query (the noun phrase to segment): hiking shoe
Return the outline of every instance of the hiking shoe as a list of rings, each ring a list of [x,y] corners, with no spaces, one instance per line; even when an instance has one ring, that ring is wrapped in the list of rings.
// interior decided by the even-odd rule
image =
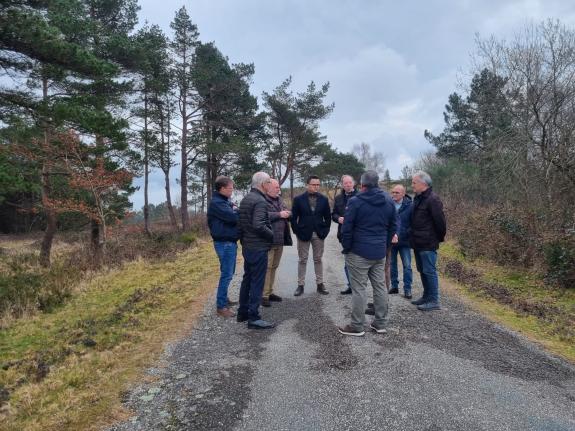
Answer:
[[[250,329],[271,329],[275,327],[275,324],[266,321],[261,319],[256,320],[248,321],[247,327]]]
[[[233,301],[228,298],[227,299],[227,305],[230,306],[234,306],[238,305],[238,302],[237,301]]]
[[[262,306],[267,307],[271,307],[270,299],[268,298],[262,298],[261,303]]]
[[[329,293],[325,287],[323,283],[319,283],[321,284],[317,284],[317,292],[323,295],[328,295]]]
[[[403,296],[406,299],[412,299],[412,295],[411,292],[405,292]]]
[[[340,294],[343,295],[347,295],[352,294],[352,292],[351,287],[348,287],[348,288],[342,291],[340,291]]]
[[[225,308],[217,309],[217,315],[218,315],[225,318],[230,318],[235,316],[235,313],[228,308],[227,307]]]
[[[417,308],[422,311],[426,311],[439,310],[440,308],[440,304],[437,302],[427,302],[418,306]]]
[[[281,297],[273,293],[269,295],[269,300],[273,302],[282,302],[282,297]]]
[[[236,318],[237,322],[244,322],[248,320],[248,317],[246,315],[242,315],[238,314]]]
[[[347,325],[343,327],[338,327],[338,331],[342,334],[344,335],[357,336],[364,336],[366,331],[362,330],[357,330],[350,326],[352,325]]]
[[[299,296],[303,294],[304,292],[304,286],[302,285],[298,285],[296,291],[294,292],[294,296]]]
[[[424,304],[429,301],[426,298],[422,297],[416,300],[411,301],[412,304],[415,305],[419,305],[417,306]]]
[[[376,333],[380,334],[387,333],[387,332],[386,328],[382,327],[377,327],[373,322],[370,324],[370,328],[376,332]]]
[[[394,287],[388,290],[388,294],[398,294],[399,292],[398,288],[396,287]]]
[[[366,315],[370,315],[375,316],[375,309],[373,308],[368,308],[370,307],[366,308],[365,313]]]

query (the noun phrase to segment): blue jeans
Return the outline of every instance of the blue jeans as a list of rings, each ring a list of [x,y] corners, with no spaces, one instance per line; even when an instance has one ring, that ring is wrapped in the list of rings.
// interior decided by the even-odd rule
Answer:
[[[214,241],[214,247],[220,262],[220,277],[217,292],[217,308],[220,309],[227,307],[228,295],[228,288],[235,272],[237,252],[237,242],[218,241]]]
[[[244,272],[243,279],[241,284],[239,300],[238,317],[247,317],[249,321],[260,320],[259,309],[267,270],[268,258],[268,250],[250,250],[242,247],[242,253],[244,260]]]
[[[411,250],[410,246],[402,247],[393,246],[391,250],[391,261],[390,259],[391,266],[390,270],[391,274],[391,284],[392,288],[399,288],[398,271],[398,261],[397,256],[400,255],[403,268],[403,276],[404,294],[407,295],[411,294],[412,277],[411,258]]]
[[[347,265],[348,264],[344,264],[344,271],[346,276],[347,282],[347,287],[350,288],[351,288],[350,278],[349,271]]]
[[[423,298],[428,302],[439,302],[439,291],[438,276],[436,268],[437,254],[437,250],[414,250],[417,270],[420,274],[423,287]]]

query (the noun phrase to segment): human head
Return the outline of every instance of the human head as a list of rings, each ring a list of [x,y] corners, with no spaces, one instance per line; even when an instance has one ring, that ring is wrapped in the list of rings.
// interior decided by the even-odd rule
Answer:
[[[349,193],[353,190],[354,186],[354,178],[349,175],[343,175],[341,178],[342,187],[345,192]]]
[[[268,196],[272,198],[277,198],[280,194],[281,189],[278,181],[274,179],[271,179],[270,182],[267,192]]]
[[[266,193],[266,192],[269,187],[270,180],[270,176],[266,173],[261,171],[257,172],[253,175],[251,183],[251,187],[259,190],[264,193]]]
[[[314,194],[318,192],[319,190],[320,185],[320,181],[319,177],[315,175],[312,175],[307,178],[306,184],[307,182],[307,189],[308,193]]]
[[[234,188],[234,182],[229,177],[225,176],[217,176],[215,183],[215,188],[217,192],[226,197],[230,198],[233,192]]]
[[[402,184],[397,184],[392,187],[391,192],[391,196],[395,203],[400,203],[402,202],[405,195],[405,188]]]
[[[414,193],[419,194],[425,192],[432,185],[432,181],[430,175],[423,171],[418,171],[412,175],[412,186]]]
[[[369,189],[375,188],[379,187],[379,178],[378,173],[372,170],[368,170],[361,176],[360,183],[362,187],[362,188]]]

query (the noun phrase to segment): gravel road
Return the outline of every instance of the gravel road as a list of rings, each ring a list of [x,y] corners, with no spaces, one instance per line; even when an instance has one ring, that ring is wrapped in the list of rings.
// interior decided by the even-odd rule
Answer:
[[[308,266],[305,295],[293,298],[297,275],[296,247],[286,247],[279,271],[277,293],[285,297],[283,302],[263,309],[263,317],[279,324],[271,331],[248,330],[245,325],[215,316],[214,297],[206,305],[204,314],[190,335],[167,348],[162,361],[149,371],[152,382],[139,385],[125,397],[126,406],[135,413],[131,419],[110,429],[114,431],[153,430],[440,430],[530,430],[575,431],[575,367],[551,356],[513,333],[489,322],[453,298],[442,297],[443,310],[423,314],[399,295],[390,296],[389,333],[381,335],[369,332],[363,337],[344,337],[337,332],[336,326],[348,322],[351,297],[338,294],[344,286],[343,258],[333,231],[326,243],[324,262],[326,285],[331,293],[326,296],[316,295],[311,259]],[[229,295],[236,299],[242,271],[239,267]],[[415,298],[421,292],[416,275]]]

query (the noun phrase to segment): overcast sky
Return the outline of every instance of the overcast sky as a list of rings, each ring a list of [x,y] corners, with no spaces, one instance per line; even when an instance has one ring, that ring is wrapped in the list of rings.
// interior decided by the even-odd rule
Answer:
[[[271,91],[287,77],[292,75],[294,89],[302,91],[312,79],[319,84],[329,81],[331,85],[327,101],[335,103],[335,109],[330,118],[320,125],[332,146],[349,152],[354,144],[365,142],[386,155],[386,165],[393,177],[398,176],[402,167],[413,163],[422,153],[432,149],[423,136],[424,129],[440,132],[443,121],[442,111],[449,94],[460,89],[461,82],[466,82],[470,68],[470,54],[474,51],[476,34],[485,37],[509,38],[528,22],[559,18],[564,24],[575,26],[575,0],[472,1],[468,0],[438,1],[332,0],[196,0],[183,2],[174,0],[140,0],[140,21],[159,25],[167,34],[171,34],[169,25],[177,9],[184,5],[200,33],[202,42],[212,41],[231,62],[255,63],[255,73],[252,91],[260,100],[262,91]],[[161,175],[153,175],[151,186],[151,203],[165,202]],[[143,199],[141,190],[133,196],[134,209],[141,209]],[[179,194],[174,186],[173,196]]]

